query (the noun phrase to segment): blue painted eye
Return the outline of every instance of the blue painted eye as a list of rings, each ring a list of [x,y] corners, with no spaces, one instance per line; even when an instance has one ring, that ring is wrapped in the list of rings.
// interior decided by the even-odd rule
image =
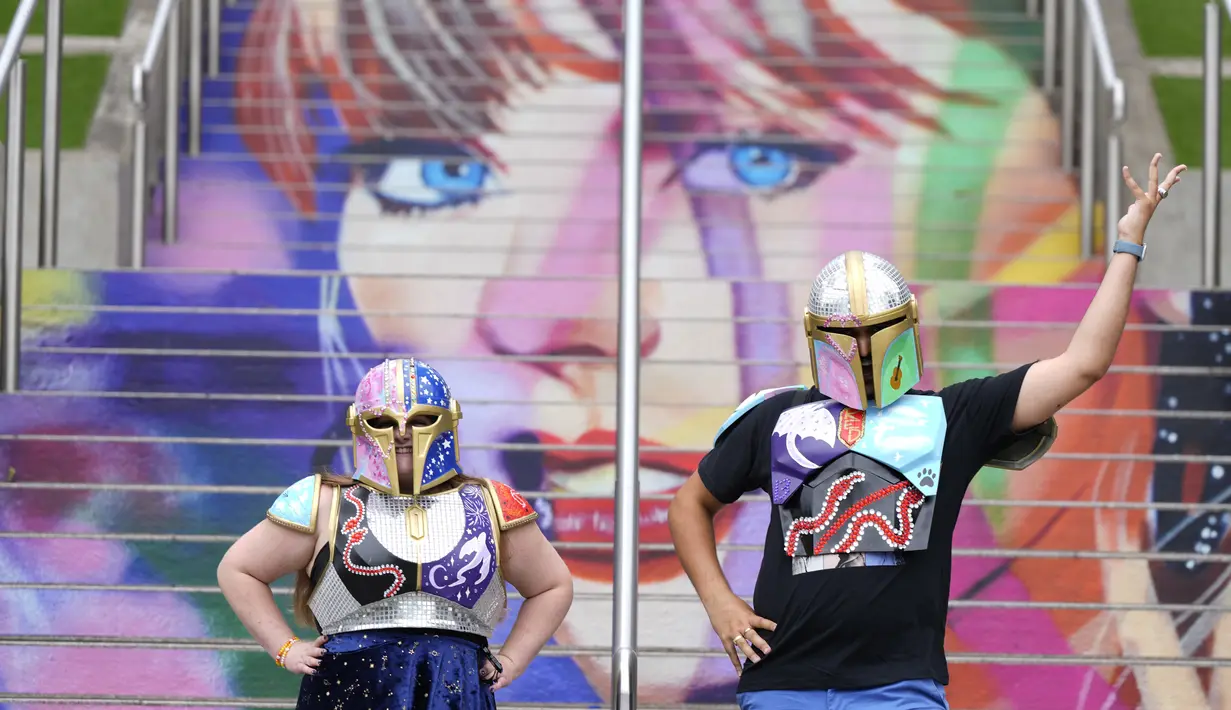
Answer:
[[[478,161],[444,160],[425,160],[422,164],[422,178],[424,186],[444,192],[455,193],[473,192],[483,187],[489,171],[487,166]]]
[[[789,185],[798,172],[798,157],[780,148],[765,145],[745,144],[732,146],[729,150],[729,160],[732,172],[739,181],[750,187],[761,189],[772,189]]]
[[[408,212],[477,203],[496,189],[496,177],[486,164],[473,159],[459,157],[431,158],[407,157],[393,159],[382,165],[378,164],[368,168],[368,188],[380,202],[385,212]]]

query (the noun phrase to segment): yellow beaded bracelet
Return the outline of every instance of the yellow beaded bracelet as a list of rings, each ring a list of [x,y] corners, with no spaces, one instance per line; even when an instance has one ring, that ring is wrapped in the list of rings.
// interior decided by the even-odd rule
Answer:
[[[293,636],[285,642],[279,650],[274,661],[278,667],[285,667],[285,659],[294,643],[300,640],[297,636]]]

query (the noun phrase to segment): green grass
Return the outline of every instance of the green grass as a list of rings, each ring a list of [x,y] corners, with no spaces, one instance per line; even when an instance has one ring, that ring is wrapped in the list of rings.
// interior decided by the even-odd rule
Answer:
[[[61,106],[61,148],[74,149],[84,147],[95,111],[102,93],[111,57],[107,55],[63,56]],[[26,95],[25,128],[27,148],[36,149],[41,148],[43,117],[43,86],[44,60],[42,55],[26,55]],[[0,125],[7,125],[7,101],[0,101]]]
[[[1204,142],[1203,133],[1203,80],[1199,78],[1185,78],[1154,76],[1152,82],[1175,155],[1174,161],[1193,167],[1201,167]],[[1231,165],[1231,84],[1231,80],[1224,80],[1221,98],[1222,135],[1221,156],[1221,166]]]
[[[63,4],[64,31],[66,35],[111,36],[121,36],[129,0],[62,0]],[[9,27],[21,0],[0,0],[0,26]],[[47,0],[41,0],[28,29],[28,36],[42,36],[44,27],[44,8]]]
[[[1148,57],[1199,57],[1203,55],[1204,35],[1204,10],[1205,0],[1130,0],[1131,13],[1140,39],[1144,55]],[[1224,46],[1231,40],[1231,24],[1224,9],[1220,10]]]

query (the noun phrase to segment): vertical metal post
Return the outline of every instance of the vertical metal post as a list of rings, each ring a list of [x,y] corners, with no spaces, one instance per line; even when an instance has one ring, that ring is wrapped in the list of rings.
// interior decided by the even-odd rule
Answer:
[[[1026,0],[1026,13],[1030,18],[1038,17],[1040,13],[1040,0]]]
[[[40,191],[39,254],[39,267],[56,267],[58,258],[60,137],[61,133],[61,88],[63,40],[62,0],[48,0],[45,4],[45,61],[41,187]]]
[[[1106,172],[1106,189],[1104,217],[1104,250],[1107,260],[1111,258],[1115,242],[1118,237],[1118,222],[1121,212],[1122,177],[1121,172],[1123,165],[1122,148],[1118,125],[1113,122],[1107,141]]]
[[[167,29],[167,41],[163,56],[165,68],[164,159],[164,173],[162,198],[163,204],[163,243],[168,244],[177,243],[178,215],[178,187],[180,138],[181,54],[180,48],[183,29],[180,20],[180,4],[176,3],[170,13]]]
[[[1080,254],[1083,259],[1089,259],[1094,253],[1096,152],[1095,144],[1097,80],[1095,68],[1095,53],[1093,35],[1088,26],[1083,29],[1081,40],[1081,152],[1079,181],[1080,187]]]
[[[1061,148],[1062,168],[1071,171],[1075,166],[1076,103],[1077,88],[1076,61],[1078,47],[1077,22],[1077,0],[1069,0],[1063,3],[1061,66]]]
[[[203,31],[203,11],[202,0],[189,0],[188,8],[189,50],[186,58],[189,78],[188,85],[187,134],[189,155],[196,156],[200,154],[201,146],[201,126],[204,36]]]
[[[1058,15],[1057,0],[1044,0],[1043,13],[1043,39],[1044,43],[1043,56],[1043,89],[1049,93],[1054,92],[1056,88],[1056,76],[1058,32],[1059,20]]]
[[[208,75],[212,78],[217,77],[220,72],[220,65],[221,43],[220,39],[221,29],[221,0],[208,0],[207,6],[208,16],[207,30],[208,46]]]
[[[624,7],[622,127],[620,212],[620,253],[618,335],[616,486],[615,501],[614,599],[612,661],[613,672],[611,701],[613,710],[635,710],[637,701],[637,611],[639,540],[639,424],[638,411],[640,354],[640,266],[642,146],[644,0],[626,0]]]
[[[141,112],[133,126],[133,151],[132,155],[131,202],[132,217],[130,238],[131,256],[131,267],[142,268],[144,263],[147,217],[149,207],[148,196],[149,184],[147,174],[148,148],[148,127],[145,115],[146,108],[143,104],[137,109]]]
[[[1221,105],[1221,8],[1218,2],[1207,2],[1204,7],[1205,37],[1203,77],[1204,83],[1204,145],[1202,222],[1203,286],[1207,288],[1218,288],[1221,284],[1220,224],[1221,180],[1221,136],[1220,131]]]
[[[0,326],[0,341],[2,345],[2,375],[0,385],[5,393],[14,393],[19,389],[22,249],[25,140],[24,106],[25,102],[25,61],[19,58],[13,64],[8,82],[8,98],[7,143],[5,155],[5,195],[3,229],[3,302],[0,306],[3,322]]]

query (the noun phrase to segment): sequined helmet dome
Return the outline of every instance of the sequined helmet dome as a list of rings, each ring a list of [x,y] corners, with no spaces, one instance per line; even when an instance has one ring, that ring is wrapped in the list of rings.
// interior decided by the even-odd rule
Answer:
[[[347,423],[354,440],[355,479],[373,488],[396,495],[421,493],[442,483],[462,472],[458,459],[458,423],[462,416],[459,403],[453,398],[448,384],[436,369],[418,359],[395,359],[386,361],[368,371],[358,386],[354,402],[348,410]],[[414,460],[410,490],[403,490],[394,444],[396,433],[404,433],[411,432]],[[411,419],[431,420],[425,425],[411,425]],[[390,419],[394,426],[385,426]]]
[[[825,265],[814,280],[804,321],[814,381],[819,391],[849,407],[866,410],[870,406],[887,407],[920,381],[923,359],[918,343],[918,318],[916,301],[901,273],[889,261],[869,252],[849,251]],[[860,356],[856,329],[866,329],[870,334],[871,351],[868,364]]]

